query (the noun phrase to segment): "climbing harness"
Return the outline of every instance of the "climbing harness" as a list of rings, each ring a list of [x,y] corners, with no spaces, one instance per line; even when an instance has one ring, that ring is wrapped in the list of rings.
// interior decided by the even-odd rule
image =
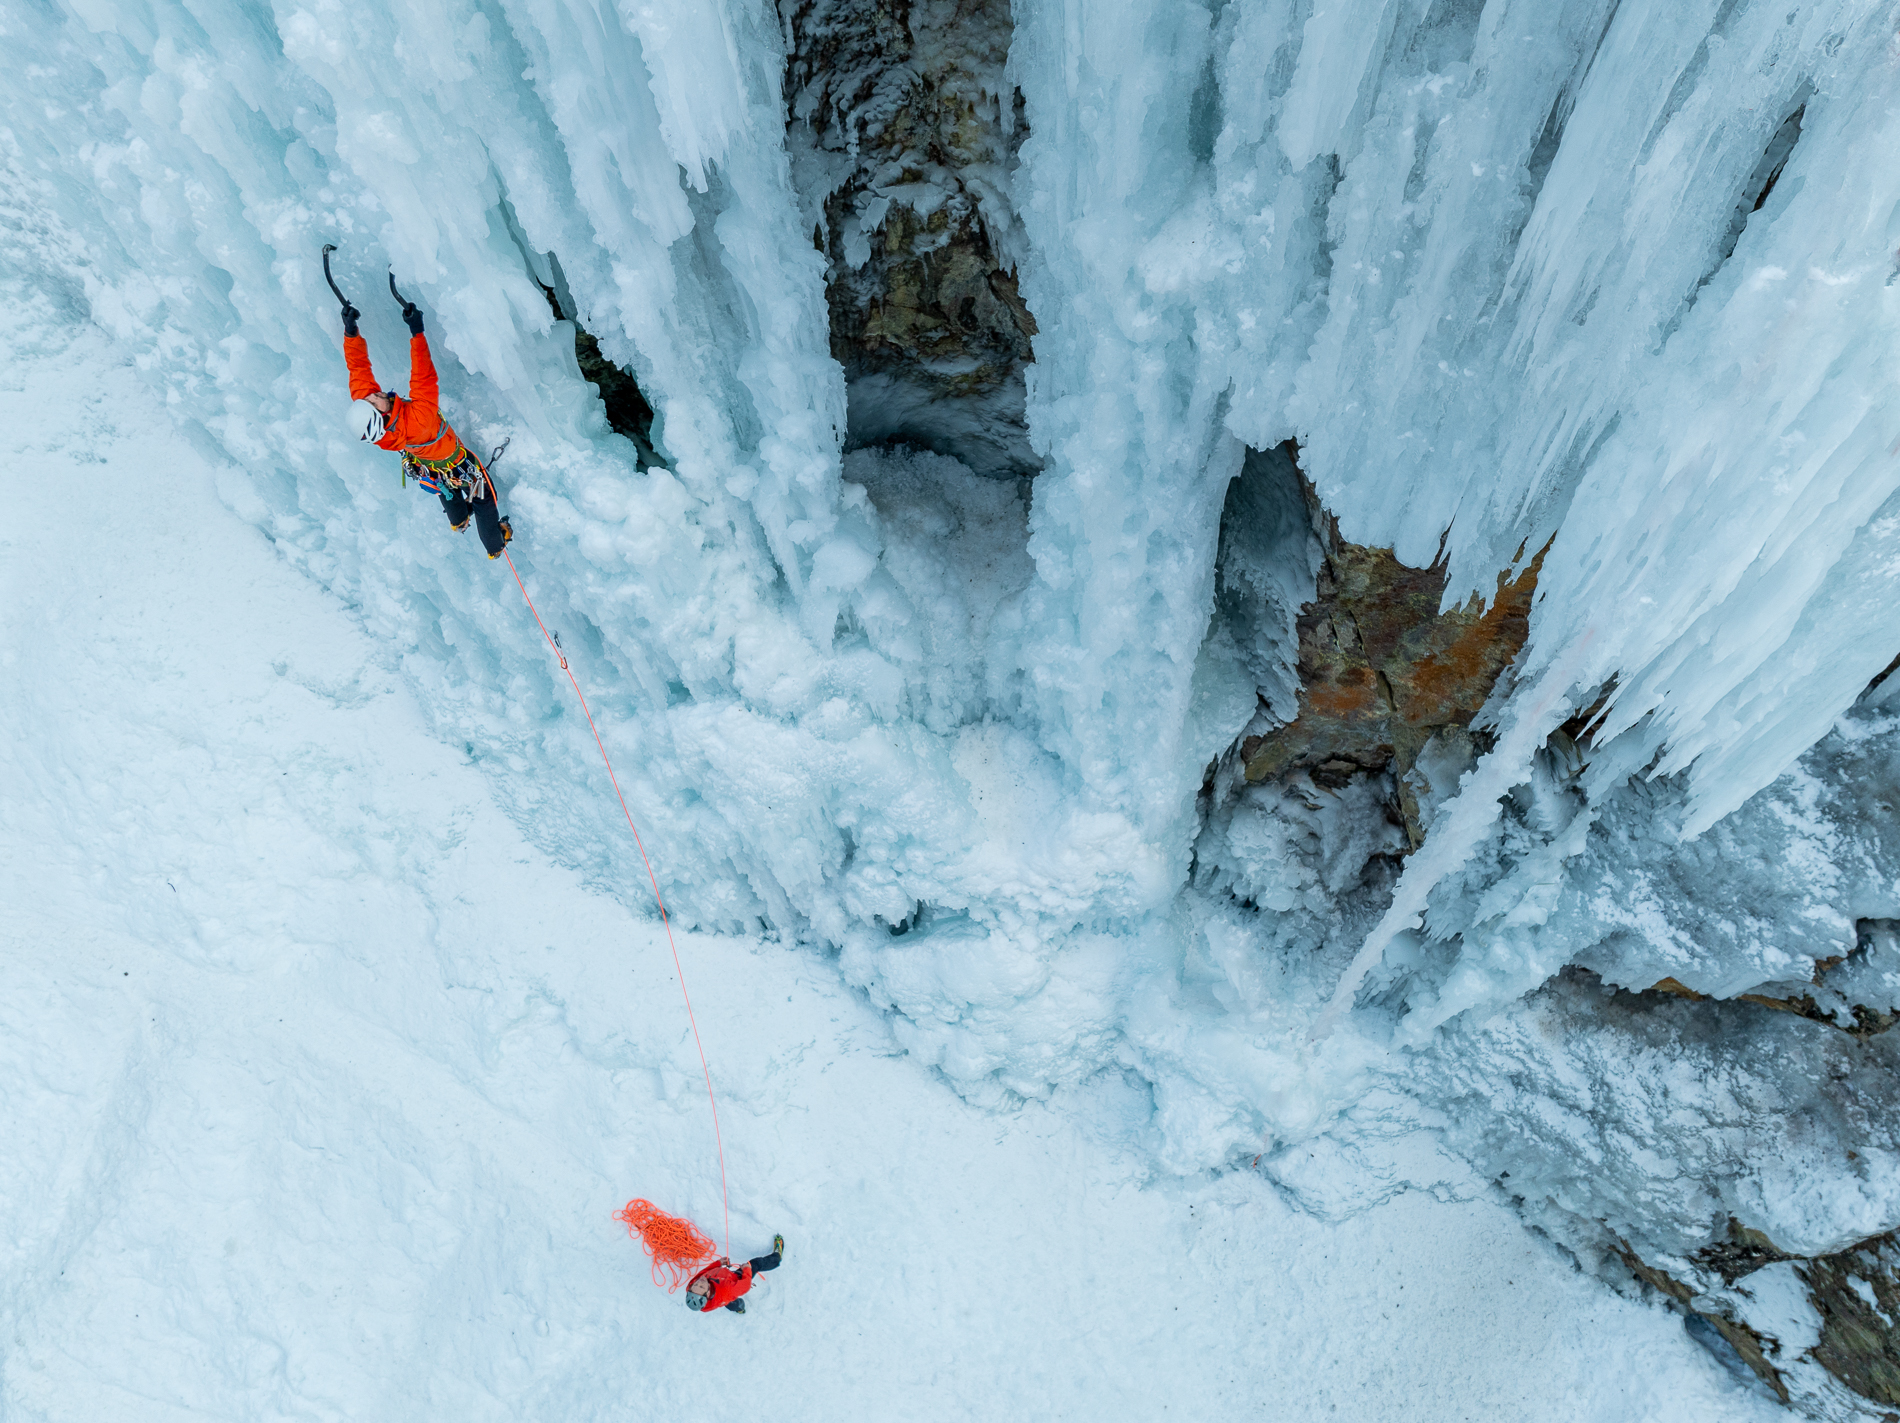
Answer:
[[[618,782],[609,757],[584,695],[566,657],[541,618],[511,557],[504,548],[503,554],[532,615],[576,694],[647,872],[671,952],[704,1078],[711,1112],[721,1183],[726,1251],[730,1254],[730,1224],[729,1199],[721,1133],[709,1067],[687,987],[679,954],[671,930],[670,921],[653,868]],[[625,1220],[631,1230],[638,1230],[654,1258],[656,1272],[662,1265],[652,1237],[625,1215],[638,1205],[651,1203],[632,1202],[617,1218]],[[663,1227],[663,1241],[674,1238],[666,1233],[672,1227]],[[690,1222],[679,1222],[692,1230]],[[664,1217],[670,1221],[678,1221],[676,1217]]]
[[[441,496],[459,491],[478,503],[485,497],[484,490],[492,487],[485,465],[465,446],[454,457],[443,460],[425,460],[405,451],[401,456],[402,482],[404,488],[412,478],[424,489]],[[464,466],[473,466],[472,472]]]
[[[473,502],[482,502],[491,491],[498,503],[499,491],[491,473],[492,468],[511,444],[510,436],[496,446],[485,463],[464,445],[453,457],[441,460],[425,460],[405,450],[401,457],[402,481],[404,488],[412,478],[424,489],[441,497],[454,492],[462,493]],[[464,466],[474,466],[471,473]]]

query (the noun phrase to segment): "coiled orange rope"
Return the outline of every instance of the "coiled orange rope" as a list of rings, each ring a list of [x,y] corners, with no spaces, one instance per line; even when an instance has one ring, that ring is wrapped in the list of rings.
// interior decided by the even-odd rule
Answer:
[[[615,1218],[626,1225],[630,1234],[638,1236],[652,1263],[652,1277],[656,1285],[664,1284],[669,1293],[675,1292],[696,1268],[712,1258],[715,1252],[714,1244],[689,1220],[667,1214],[645,1199],[634,1199],[616,1213]],[[670,1275],[670,1282],[661,1281],[662,1270]]]

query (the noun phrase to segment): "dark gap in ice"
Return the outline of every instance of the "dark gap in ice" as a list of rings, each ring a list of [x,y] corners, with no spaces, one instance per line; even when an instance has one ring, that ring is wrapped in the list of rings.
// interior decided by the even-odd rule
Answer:
[[[1900,655],[1896,655],[1879,674],[1872,679],[1863,690],[1862,694],[1863,698],[1876,690],[1892,676],[1896,669],[1900,669]]]
[[[1408,205],[1417,204],[1424,194],[1432,142],[1436,132],[1432,126],[1420,123],[1415,127],[1413,137],[1413,158],[1403,191],[1403,201]]]
[[[781,0],[780,17],[789,44],[786,65],[787,140],[795,183],[826,261],[831,350],[845,372],[847,396],[846,450],[878,445],[920,448],[957,459],[982,476],[1007,479],[1034,477],[1042,468],[1026,437],[1024,368],[1032,359],[1036,324],[1017,288],[1016,261],[1024,242],[1004,182],[1028,133],[1022,97],[1004,71],[1013,29],[1007,0],[965,0],[953,7],[925,7],[898,0],[867,7],[844,0]]]
[[[1759,189],[1748,209],[1749,214],[1760,210],[1773,190],[1800,135],[1805,112],[1805,101],[1781,125],[1751,177],[1751,187],[1759,182]],[[1733,228],[1733,239],[1730,243],[1731,250],[1747,220],[1744,215]]]
[[[1776,186],[1800,136],[1809,87],[1804,85],[1795,108],[1780,124],[1751,173],[1735,206],[1728,225],[1716,246],[1711,264],[1702,274],[1662,334],[1661,342],[1665,344],[1693,308],[1702,291],[1732,257],[1753,214],[1761,210]]]
[[[1639,165],[1647,162],[1657,140],[1694,91],[1707,68],[1712,48],[1724,42],[1728,25],[1741,0],[1724,0],[1709,27],[1709,31],[1677,79],[1641,146],[1638,157]]]
[[[1589,56],[1578,72],[1576,81],[1570,88],[1573,93],[1580,91],[1591,73],[1612,25],[1620,9],[1621,0],[1612,0],[1605,14]]]
[[[1297,712],[1296,650],[1292,628],[1301,605],[1312,596],[1311,548],[1314,535],[1298,465],[1297,449],[1291,441],[1267,450],[1247,449],[1241,471],[1229,483],[1220,522],[1215,567],[1215,603],[1267,709],[1280,722],[1290,721]]]
[[[1330,232],[1330,209],[1343,179],[1343,167],[1337,153],[1325,155],[1323,168],[1317,159],[1310,165],[1313,220],[1318,237],[1314,267],[1316,282],[1315,296],[1323,297],[1329,292],[1335,252],[1339,239]]]
[[[1285,98],[1296,75],[1306,25],[1313,11],[1313,0],[1293,0],[1283,32],[1285,37],[1275,50],[1265,75],[1268,97],[1276,103]]]
[[[1215,62],[1211,53],[1203,67],[1197,86],[1190,99],[1187,140],[1190,152],[1198,162],[1209,163],[1213,161],[1215,147],[1224,123],[1223,105]]]
[[[1589,62],[1575,81],[1561,88],[1554,99],[1538,137],[1526,161],[1526,182],[1524,188],[1524,200],[1506,245],[1514,251],[1535,210],[1561,145],[1566,128],[1574,108],[1577,94],[1614,15],[1614,5],[1599,34]],[[1581,327],[1601,288],[1593,287],[1579,312],[1573,314],[1571,319]]]
[[[1683,1319],[1685,1332],[1712,1355],[1728,1373],[1753,1391],[1766,1391],[1738,1350],[1702,1315],[1691,1311],[1684,1313]]]
[[[581,324],[578,308],[558,256],[552,252],[540,253],[533,249],[508,198],[504,189],[498,208],[505,228],[520,255],[529,277],[542,292],[556,321],[571,321],[575,331],[575,355],[582,375],[597,388],[611,428],[634,442],[642,467],[665,462],[656,456],[653,440],[654,411],[640,390],[632,372],[612,363],[602,353],[597,339]],[[550,279],[544,281],[539,273],[544,261]]]
[[[581,323],[570,305],[564,303],[557,287],[536,279],[556,319],[571,322],[575,331],[575,355],[582,375],[596,387],[611,428],[635,443],[643,466],[660,463],[650,443],[654,414],[631,372],[612,363],[600,351],[598,340]],[[558,261],[551,252],[549,256],[559,287],[565,287]]]
[[[919,928],[933,917],[932,906],[922,901],[916,901],[907,916],[893,924],[879,917],[877,922],[884,923],[889,937],[902,937]]]
[[[1574,102],[1574,94],[1567,89],[1559,93],[1550,110],[1545,123],[1527,161],[1529,208],[1534,208],[1558,151]]]
[[[1454,66],[1468,62],[1475,47],[1476,37],[1486,0],[1435,0],[1425,18],[1411,36],[1405,51],[1405,59],[1414,63],[1424,72],[1441,73]]]

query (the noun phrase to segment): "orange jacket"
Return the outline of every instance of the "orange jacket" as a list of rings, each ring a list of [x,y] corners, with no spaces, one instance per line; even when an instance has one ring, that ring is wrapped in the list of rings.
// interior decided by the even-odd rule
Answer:
[[[424,334],[416,334],[410,341],[411,370],[409,399],[395,398],[384,436],[376,442],[380,448],[403,453],[433,465],[459,459],[464,447],[438,408],[438,378]],[[344,347],[352,400],[363,399],[381,389],[369,361],[366,340],[359,336],[345,336]]]
[[[735,1269],[723,1258],[707,1266],[693,1277],[693,1282],[706,1277],[711,1289],[700,1308],[702,1312],[710,1312],[722,1308],[749,1292],[753,1282],[753,1267],[749,1262]],[[689,1304],[693,1297],[689,1292]]]

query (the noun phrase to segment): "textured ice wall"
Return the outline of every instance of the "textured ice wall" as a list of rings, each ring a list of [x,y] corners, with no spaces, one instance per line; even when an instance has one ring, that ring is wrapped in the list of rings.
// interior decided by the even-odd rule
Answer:
[[[315,252],[332,240],[385,376],[400,384],[401,329],[379,286],[387,264],[427,310],[453,419],[472,440],[516,439],[501,471],[524,575],[588,685],[675,906],[708,926],[766,922],[843,948],[846,973],[900,1011],[906,1041],[960,1082],[1037,1093],[1117,1067],[1156,1099],[1157,1151],[1185,1168],[1301,1136],[1361,1102],[1383,1074],[1391,1011],[1315,1050],[1306,1035],[1329,997],[1342,1010],[1361,980],[1427,1025],[1509,1003],[1563,963],[1542,922],[1627,775],[1655,763],[1688,776],[1671,830],[1700,830],[1788,768],[1888,660],[1894,440],[1895,36],[1883,5],[1421,3],[1019,3],[1008,67],[1030,125],[1011,197],[1023,229],[1022,288],[1041,328],[1029,377],[1029,433],[1045,465],[1029,504],[943,460],[839,451],[845,393],[827,349],[823,273],[786,154],[780,19],[765,5],[405,0],[372,23],[340,4],[72,3],[4,12],[18,74],[5,106],[4,262],[10,286],[102,323],[233,462],[225,493],[295,561],[355,605],[542,843],[615,884],[638,883],[581,727],[511,586],[344,428],[339,333]],[[1204,828],[1196,804],[1208,765],[1254,716],[1274,629],[1215,615],[1219,518],[1246,451],[1291,438],[1346,537],[1450,562],[1454,600],[1548,544],[1529,647],[1493,706],[1499,743],[1392,890],[1373,806],[1297,803],[1250,791]],[[554,282],[653,402],[666,468],[646,471],[606,422],[533,278]],[[1500,822],[1497,799],[1532,781],[1547,731],[1613,683],[1600,755],[1546,817]],[[1429,906],[1458,937],[1447,952],[1409,929]]]
[[[1039,661],[1082,664],[1063,711],[1078,738],[1105,748],[1145,741],[1141,712],[1093,716],[1150,630],[1174,646],[1202,591],[1174,563],[1201,540],[1227,431],[1258,448],[1297,436],[1307,470],[1350,540],[1392,546],[1407,563],[1449,559],[1448,601],[1484,593],[1548,542],[1531,642],[1497,714],[1501,745],[1411,867],[1361,972],[1494,824],[1494,800],[1522,778],[1547,733],[1613,681],[1599,742],[1626,738],[1590,772],[1597,790],[1660,758],[1659,771],[1691,767],[1691,834],[1745,800],[1817,739],[1897,650],[1871,630],[1895,569],[1895,258],[1900,192],[1889,160],[1896,53],[1891,12],[1880,6],[1365,3],[1324,6],[1023,5],[1012,55],[1031,123],[1022,206],[1034,253],[1024,285],[1041,323],[1032,428],[1059,472],[1037,488],[1038,565],[1081,584],[1073,623],[1048,617]],[[1138,494],[1114,533],[1105,479]]]

